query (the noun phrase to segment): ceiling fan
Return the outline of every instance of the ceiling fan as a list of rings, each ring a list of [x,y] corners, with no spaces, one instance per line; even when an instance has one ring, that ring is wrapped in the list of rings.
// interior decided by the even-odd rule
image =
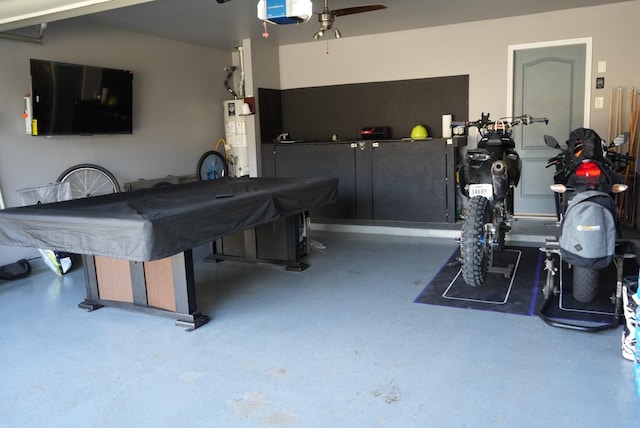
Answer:
[[[323,37],[326,31],[334,29],[334,34],[336,38],[340,38],[342,33],[336,28],[332,28],[336,17],[384,9],[387,7],[381,4],[357,6],[332,10],[329,9],[328,0],[324,0],[324,7],[322,12],[317,14],[320,25],[320,29],[313,35],[314,40],[318,40]]]

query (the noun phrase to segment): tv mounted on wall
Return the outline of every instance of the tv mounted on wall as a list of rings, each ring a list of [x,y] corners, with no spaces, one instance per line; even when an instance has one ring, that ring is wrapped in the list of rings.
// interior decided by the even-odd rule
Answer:
[[[64,63],[37,59],[30,59],[31,73],[34,135],[54,136],[61,135],[132,134],[132,87],[133,71]]]

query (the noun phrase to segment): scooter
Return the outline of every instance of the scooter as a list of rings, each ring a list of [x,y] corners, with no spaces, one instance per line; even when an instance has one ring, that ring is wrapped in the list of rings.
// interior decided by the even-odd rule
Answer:
[[[562,291],[555,283],[556,267],[552,254],[557,254],[573,271],[573,298],[580,303],[591,303],[598,294],[600,271],[614,262],[617,270],[617,285],[616,294],[611,300],[616,306],[613,325],[617,326],[620,313],[623,267],[624,258],[636,257],[633,243],[618,241],[620,233],[617,217],[616,195],[628,189],[620,173],[635,158],[615,152],[614,148],[626,143],[625,135],[619,135],[609,146],[591,129],[579,128],[571,132],[565,147],[561,146],[554,137],[545,134],[544,141],[548,147],[560,150],[560,154],[548,160],[547,167],[555,167],[554,184],[549,187],[554,191],[557,217],[557,237],[547,241],[541,250],[546,253],[545,268],[547,274],[543,292],[545,300],[539,314],[550,325],[589,331],[609,328],[608,325],[592,328],[558,322],[552,323],[545,313],[551,298]]]
[[[476,149],[469,150],[464,157],[459,173],[459,181],[461,193],[468,198],[468,211],[462,227],[460,239],[460,259],[462,276],[467,285],[475,287],[483,285],[488,272],[498,272],[509,278],[513,267],[501,268],[493,266],[494,251],[501,251],[504,245],[506,233],[510,230],[514,211],[514,189],[519,183],[522,165],[519,155],[515,149],[515,141],[511,138],[513,126],[537,123],[549,124],[547,118],[534,118],[527,114],[493,121],[489,119],[490,114],[481,113],[481,120],[461,123],[466,127],[476,127],[482,135]],[[459,122],[451,126],[461,126]]]

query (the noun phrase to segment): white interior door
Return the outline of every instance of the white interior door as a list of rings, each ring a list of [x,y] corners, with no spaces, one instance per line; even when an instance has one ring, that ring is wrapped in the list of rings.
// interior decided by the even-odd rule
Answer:
[[[566,140],[571,130],[588,125],[589,103],[589,88],[591,60],[591,43],[590,38],[556,42],[514,46],[510,48],[511,81],[513,86],[509,92],[509,115],[529,114],[535,117],[548,117],[549,125],[520,126],[515,128],[513,134],[517,150],[523,162],[521,180],[515,194],[515,214],[520,215],[556,215],[553,195],[549,187],[552,182],[553,170],[545,168],[547,159],[557,154],[557,150],[549,149],[544,143],[543,138],[544,134],[554,135],[561,143]]]

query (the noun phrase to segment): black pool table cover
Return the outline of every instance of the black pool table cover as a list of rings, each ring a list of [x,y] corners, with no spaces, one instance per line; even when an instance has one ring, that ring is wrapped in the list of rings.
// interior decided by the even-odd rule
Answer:
[[[338,179],[332,178],[225,178],[166,186],[155,188],[45,204],[8,208],[0,211],[0,245],[42,248],[88,255],[98,255],[134,261],[149,261],[164,258],[234,233],[334,202],[337,197]]]

